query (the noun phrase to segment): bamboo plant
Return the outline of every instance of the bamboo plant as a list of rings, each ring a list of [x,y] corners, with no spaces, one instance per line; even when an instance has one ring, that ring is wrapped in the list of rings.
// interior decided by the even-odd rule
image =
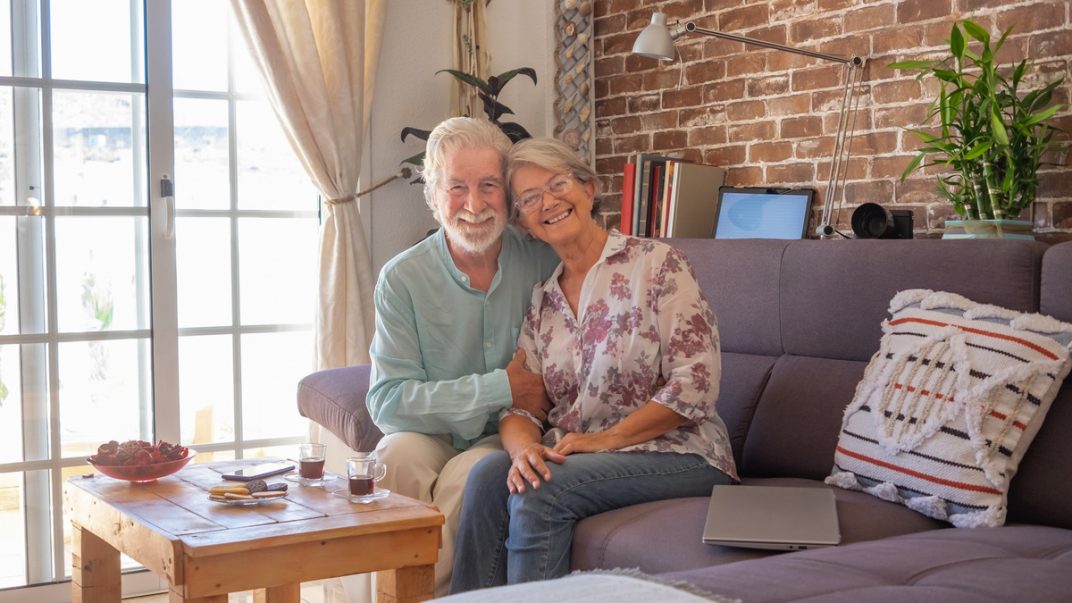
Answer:
[[[1011,67],[1011,71],[999,69],[996,56],[1012,30],[1007,28],[993,44],[988,30],[969,20],[952,25],[949,42],[950,56],[939,60],[909,60],[890,64],[889,68],[918,71],[918,80],[931,76],[939,81],[939,94],[931,104],[928,122],[937,117],[937,129],[909,129],[924,145],[904,170],[902,181],[915,171],[924,167],[937,166],[945,168],[938,176],[939,191],[964,219],[1014,219],[1034,203],[1039,182],[1038,171],[1047,153],[1063,149],[1064,145],[1054,137],[1060,131],[1049,122],[1062,105],[1050,104],[1062,78],[1025,93],[1020,90],[1031,64],[1026,59]],[[977,43],[975,51],[970,47],[972,38]]]

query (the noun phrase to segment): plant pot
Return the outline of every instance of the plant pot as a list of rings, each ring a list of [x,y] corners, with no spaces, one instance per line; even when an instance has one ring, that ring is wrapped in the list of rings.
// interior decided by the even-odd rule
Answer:
[[[1019,239],[1034,240],[1033,223],[1028,220],[994,219],[981,219],[979,220],[946,220],[943,239],[961,239],[965,238],[986,239]]]

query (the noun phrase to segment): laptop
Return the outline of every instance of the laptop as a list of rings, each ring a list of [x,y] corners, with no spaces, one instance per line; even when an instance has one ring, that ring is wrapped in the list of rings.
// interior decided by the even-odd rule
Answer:
[[[826,488],[734,485],[730,486],[716,485],[713,489],[703,536],[704,543],[739,547],[778,550],[800,550],[838,545],[840,541],[840,533],[833,490]]]
[[[723,186],[718,189],[718,204],[712,238],[719,239],[759,238],[764,239],[800,239],[806,236],[814,189],[739,188]]]

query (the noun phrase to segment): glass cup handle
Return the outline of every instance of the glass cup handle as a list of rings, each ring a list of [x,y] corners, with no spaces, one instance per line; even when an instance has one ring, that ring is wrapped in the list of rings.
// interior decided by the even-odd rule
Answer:
[[[374,477],[373,476],[374,481],[379,481],[385,477],[387,468],[386,464],[382,463],[377,463],[376,466]]]

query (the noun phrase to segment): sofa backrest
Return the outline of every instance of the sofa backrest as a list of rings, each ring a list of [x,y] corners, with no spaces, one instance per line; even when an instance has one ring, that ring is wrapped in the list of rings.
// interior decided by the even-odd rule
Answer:
[[[718,320],[723,357],[723,373],[718,408],[728,428],[741,475],[751,477],[793,476],[820,479],[830,472],[843,412],[872,354],[877,350],[890,299],[900,290],[921,288],[954,292],[981,303],[988,303],[1026,312],[1042,310],[1065,320],[1072,320],[1072,243],[1048,248],[1039,242],[1007,240],[954,240],[720,241],[680,239],[669,241],[687,254]],[[1072,438],[1054,436],[1072,429],[1072,410],[1057,412],[1056,404],[1036,442],[1042,453],[1032,447],[1012,490],[1009,521],[1046,518],[1038,523],[1072,522],[1072,511],[1032,494],[1044,468],[1031,466],[1044,456],[1049,462],[1072,458]],[[1061,395],[1072,403],[1072,388],[1066,385]],[[1072,500],[1072,483],[1063,501]],[[1065,454],[1051,457],[1050,448]],[[1012,502],[1024,510],[1020,517]],[[1042,507],[1028,509],[1027,501]]]

